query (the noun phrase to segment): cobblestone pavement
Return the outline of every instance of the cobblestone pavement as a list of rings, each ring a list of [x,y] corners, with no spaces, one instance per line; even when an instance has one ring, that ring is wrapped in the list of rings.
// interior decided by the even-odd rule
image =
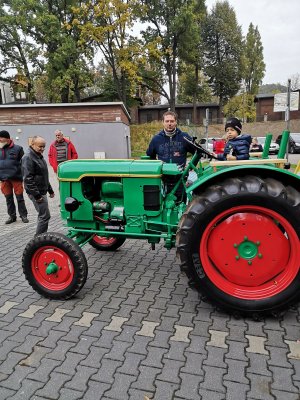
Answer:
[[[24,278],[21,267],[21,257],[25,245],[34,234],[36,223],[36,212],[27,198],[30,224],[24,224],[18,219],[16,223],[6,226],[3,221],[7,218],[4,197],[0,195],[0,237],[1,241],[0,270],[0,399],[29,400],[56,399],[65,400],[72,399],[169,400],[190,399],[267,400],[271,399],[288,400],[300,399],[300,317],[299,308],[290,309],[281,319],[270,318],[257,322],[250,319],[236,319],[199,300],[197,293],[189,288],[185,277],[180,273],[174,250],[168,251],[159,244],[154,252],[144,241],[129,240],[115,253],[104,252],[100,253],[88,245],[83,248],[89,264],[89,274],[87,282],[77,297],[67,301],[50,301],[35,293]],[[50,201],[52,217],[49,230],[64,232],[64,227],[59,219],[58,196]],[[51,175],[52,184],[57,187],[56,178]]]

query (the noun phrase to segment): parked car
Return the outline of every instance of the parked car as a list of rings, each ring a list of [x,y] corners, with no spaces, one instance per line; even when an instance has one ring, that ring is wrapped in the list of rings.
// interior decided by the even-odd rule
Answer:
[[[269,154],[278,154],[279,150],[279,146],[275,141],[271,141],[271,143],[269,149]],[[266,137],[257,137],[258,143],[262,145],[263,149],[265,143]]]
[[[289,143],[288,148],[288,152],[292,154],[300,152],[300,133],[290,133]],[[282,135],[279,135],[276,140],[276,142],[279,146],[281,142]]]

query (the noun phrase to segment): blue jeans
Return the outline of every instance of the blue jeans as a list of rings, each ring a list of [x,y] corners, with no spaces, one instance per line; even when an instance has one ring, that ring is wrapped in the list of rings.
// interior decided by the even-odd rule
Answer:
[[[35,208],[38,213],[36,235],[42,233],[47,232],[48,228],[48,224],[50,219],[50,213],[48,203],[47,195],[40,196],[43,198],[43,202],[37,202],[33,196],[29,194],[29,197],[33,203]]]

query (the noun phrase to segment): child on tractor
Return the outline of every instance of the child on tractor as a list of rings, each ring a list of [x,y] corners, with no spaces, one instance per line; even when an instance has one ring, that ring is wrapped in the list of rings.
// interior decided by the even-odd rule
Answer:
[[[234,117],[229,119],[228,119],[225,125],[225,130],[228,139],[224,150],[223,154],[218,154],[217,157],[220,160],[245,160],[249,159],[249,150],[251,142],[251,136],[247,134],[241,135],[242,125],[239,119]]]

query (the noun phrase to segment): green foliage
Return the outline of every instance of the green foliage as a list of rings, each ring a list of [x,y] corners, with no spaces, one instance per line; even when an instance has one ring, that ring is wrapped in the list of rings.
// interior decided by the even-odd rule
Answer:
[[[244,43],[243,66],[243,77],[247,93],[255,95],[258,93],[259,85],[260,85],[265,74],[265,65],[263,55],[263,48],[259,31],[258,32],[258,27],[254,27],[252,23],[250,23],[248,32]]]
[[[203,37],[205,52],[205,71],[209,78],[209,82],[214,94],[219,97],[219,102],[221,107],[230,98],[234,96],[239,90],[242,77],[241,71],[242,65],[242,38],[241,27],[238,25],[234,9],[230,7],[228,1],[216,3],[211,12],[207,17],[203,30]]]
[[[245,92],[230,99],[224,107],[223,109],[225,117],[235,116],[245,122],[251,122],[255,121],[256,115],[256,109],[254,101],[254,96]]]
[[[198,102],[208,102],[212,101],[211,91],[206,78],[200,72],[198,79],[196,80],[195,66],[191,64],[182,64],[180,69],[180,73],[178,77],[178,87],[177,104],[189,103]]]

